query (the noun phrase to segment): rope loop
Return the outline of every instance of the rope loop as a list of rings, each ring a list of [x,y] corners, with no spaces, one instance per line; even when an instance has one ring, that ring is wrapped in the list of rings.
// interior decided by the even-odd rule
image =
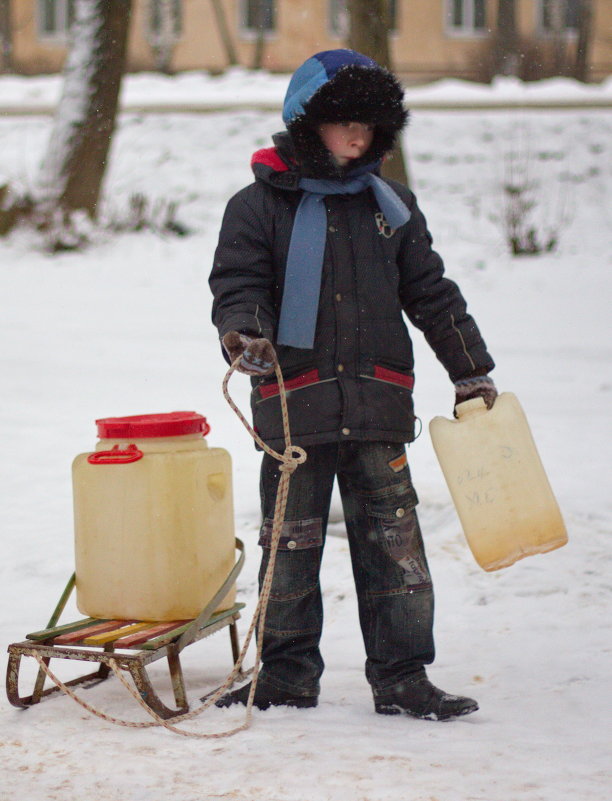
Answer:
[[[280,471],[292,474],[298,466],[306,461],[307,456],[305,451],[300,446],[288,445],[285,449],[282,458],[282,463],[279,467]],[[297,456],[292,455],[297,453]]]

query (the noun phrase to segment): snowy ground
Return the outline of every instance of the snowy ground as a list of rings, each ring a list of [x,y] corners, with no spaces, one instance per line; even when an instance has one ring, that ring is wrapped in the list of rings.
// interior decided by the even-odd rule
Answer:
[[[172,77],[166,77],[157,73],[139,73],[127,75],[122,84],[120,100],[122,109],[172,107],[179,106],[196,109],[212,108],[257,107],[280,109],[287,86],[289,76],[268,74],[264,71],[250,71],[238,66],[220,75],[210,75],[202,71],[185,72]],[[554,78],[538,82],[522,82],[515,78],[499,76],[489,85],[454,79],[445,79],[423,85],[406,87],[406,99],[409,106],[422,107],[536,106],[546,105],[565,106],[610,106],[612,95],[612,76],[597,84],[585,84],[566,78]],[[59,98],[62,86],[62,75],[38,76],[15,76],[2,77],[0,96],[0,110],[16,109],[29,113],[52,108]]]
[[[336,500],[323,571],[326,617],[323,651],[327,663],[319,709],[256,712],[251,730],[228,740],[194,740],[157,730],[124,729],[93,718],[68,699],[57,697],[25,712],[0,703],[0,800],[24,796],[34,801],[69,801],[82,797],[130,800],[226,801],[600,801],[611,796],[610,739],[610,534],[612,515],[609,487],[610,419],[610,151],[612,116],[608,110],[415,112],[406,137],[414,185],[450,274],[459,281],[499,366],[494,373],[499,389],[515,391],[523,404],[569,529],[569,546],[490,575],[480,570],[468,551],[426,431],[408,451],[437,595],[437,660],[429,675],[443,688],[477,697],[482,711],[448,725],[375,716],[363,672],[363,653],[340,510]],[[2,407],[0,417],[3,558],[0,569],[0,635],[3,647],[44,625],[73,567],[70,468],[73,456],[95,445],[94,418],[187,408],[206,414],[212,426],[209,442],[227,448],[233,455],[236,529],[247,545],[247,564],[239,583],[240,598],[247,604],[240,631],[244,634],[255,600],[258,457],[220,392],[224,367],[209,318],[210,302],[206,281],[224,202],[249,179],[248,157],[280,124],[276,113],[242,110],[203,115],[121,115],[106,188],[108,211],[125,209],[130,193],[180,201],[179,218],[195,231],[183,239],[144,234],[101,235],[88,252],[49,257],[33,234],[20,231],[0,242]],[[501,234],[502,182],[513,152],[539,186],[536,224],[563,222],[559,251],[542,257],[509,258]],[[0,174],[21,185],[31,184],[49,132],[48,117],[0,118]],[[220,682],[230,668],[225,632],[185,651],[185,674],[191,701]],[[424,421],[451,411],[452,391],[447,378],[417,332],[417,411]],[[146,719],[116,680],[82,692],[89,702],[124,719]],[[242,721],[241,710],[213,710],[185,728],[215,733]],[[237,375],[232,388],[241,408],[248,409],[247,380]],[[166,693],[166,672],[160,662],[151,672]]]

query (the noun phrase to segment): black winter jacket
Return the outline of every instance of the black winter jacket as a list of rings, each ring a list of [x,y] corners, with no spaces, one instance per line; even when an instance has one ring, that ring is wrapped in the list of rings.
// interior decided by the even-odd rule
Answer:
[[[277,345],[277,353],[287,388],[292,442],[303,446],[351,439],[407,442],[414,438],[412,346],[402,312],[423,334],[453,381],[492,370],[494,364],[456,284],[444,276],[442,259],[432,248],[432,239],[413,193],[399,183],[387,181],[411,210],[411,220],[391,235],[370,189],[355,195],[329,195],[325,200],[328,227],[314,349],[309,350]],[[232,329],[274,340],[283,290],[284,271],[294,218],[302,191],[296,186],[300,176],[281,158],[277,149],[271,148],[255,153],[252,166],[257,180],[238,193],[227,204],[210,279],[214,299],[213,320],[221,337]],[[283,449],[283,435],[276,378],[254,378],[251,402],[256,432],[274,449]]]

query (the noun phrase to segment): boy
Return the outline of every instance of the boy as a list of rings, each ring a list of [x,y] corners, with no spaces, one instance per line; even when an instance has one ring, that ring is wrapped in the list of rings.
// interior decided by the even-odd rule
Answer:
[[[415,509],[417,502],[406,458],[405,443],[414,440],[412,349],[402,312],[422,331],[455,385],[457,403],[480,394],[490,408],[497,393],[488,373],[494,364],[457,286],[447,278],[413,194],[405,186],[379,178],[379,165],[407,121],[402,89],[395,77],[368,58],[348,49],[315,54],[296,71],[289,85],[282,114],[288,131],[274,136],[274,147],[257,152],[251,161],[256,181],[229,200],[209,282],[214,296],[213,315],[228,361],[242,356],[239,370],[252,376],[252,409],[256,431],[274,450],[284,446],[277,384],[273,374],[274,347],[285,379],[293,443],[306,448],[308,459],[293,475],[263,636],[262,666],[254,701],[261,710],[273,705],[316,707],[323,664],[319,647],[323,619],[319,575],[334,477],[339,481],[367,658],[366,675],[372,689],[376,712],[442,720],[461,716],[479,709],[475,700],[447,694],[429,682],[424,668],[434,660],[432,584]],[[260,581],[268,561],[273,512],[279,473],[276,460],[264,453],[261,475],[262,524],[259,542],[263,549]],[[218,706],[247,702],[249,685],[224,695]]]

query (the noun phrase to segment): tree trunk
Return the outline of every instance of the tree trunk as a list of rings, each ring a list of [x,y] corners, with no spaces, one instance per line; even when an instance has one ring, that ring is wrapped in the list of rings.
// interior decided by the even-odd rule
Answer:
[[[349,47],[371,57],[381,65],[390,68],[391,61],[388,38],[388,0],[348,0],[349,20]]]
[[[12,42],[11,19],[11,0],[0,0],[0,73],[12,71]]]
[[[175,32],[177,21],[175,18],[176,12],[173,0],[149,0],[150,5],[157,4],[159,15],[159,25],[157,30],[151,30],[152,46],[156,70],[171,75],[171,70],[172,58],[176,42],[176,36]],[[150,8],[151,15],[153,15],[154,9]]]
[[[578,38],[576,48],[576,54],[574,70],[574,77],[578,80],[585,82],[589,79],[589,59],[592,39],[593,25],[592,27],[593,13],[593,7],[592,0],[579,0]]]
[[[212,5],[219,33],[226,55],[228,66],[234,66],[238,64],[238,59],[233,41],[230,32],[222,3],[222,0],[211,0]]]
[[[494,58],[495,74],[517,76],[519,69],[518,37],[516,23],[516,0],[498,0],[496,50]]]
[[[566,0],[550,0],[550,7],[553,41],[553,67],[556,75],[560,75],[564,74],[566,65],[566,50],[565,27],[565,20],[564,16]]]
[[[265,38],[266,34],[265,25],[265,15],[264,0],[254,0],[255,4],[255,20],[256,36],[253,60],[252,69],[257,70],[262,68],[265,46]]]
[[[64,70],[63,91],[55,116],[48,148],[41,168],[39,202],[42,209],[48,211],[58,208],[67,215],[73,210],[82,210],[95,219],[97,206],[115,124],[120,86],[124,69],[128,29],[131,9],[131,0],[76,0],[75,17],[70,48]]]
[[[392,63],[389,44],[389,0],[347,0],[349,15],[349,47],[370,57],[382,66],[392,71]],[[409,185],[408,172],[399,136],[389,158],[384,161],[381,172],[384,176]]]

